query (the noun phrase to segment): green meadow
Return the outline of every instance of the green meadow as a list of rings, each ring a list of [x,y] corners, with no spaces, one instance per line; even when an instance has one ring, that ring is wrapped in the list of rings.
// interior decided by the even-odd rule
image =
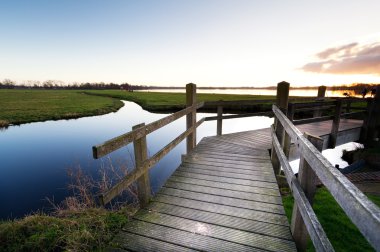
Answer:
[[[179,110],[185,106],[185,93],[167,93],[145,92],[128,92],[120,90],[93,90],[89,91],[77,90],[30,90],[0,89],[0,126],[6,126],[10,124],[19,124],[40,121],[77,118],[86,116],[90,116],[104,114],[118,110],[124,104],[119,100],[126,100],[135,102],[140,105],[145,109],[152,111],[168,111]],[[249,99],[273,99],[273,96],[234,95],[220,94],[197,94],[198,101],[236,100]]]
[[[31,122],[50,120],[66,119],[103,114],[118,110],[124,104],[120,101],[112,98],[87,95],[80,91],[62,90],[25,90],[3,89],[0,92],[0,126],[6,126],[10,124],[19,124]]]

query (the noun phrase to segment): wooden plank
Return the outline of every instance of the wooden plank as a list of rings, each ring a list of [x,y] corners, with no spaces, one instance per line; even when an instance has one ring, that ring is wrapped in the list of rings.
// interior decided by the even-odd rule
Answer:
[[[188,191],[208,194],[227,197],[232,198],[262,202],[273,204],[282,205],[282,199],[278,197],[266,195],[259,194],[255,194],[250,192],[245,192],[228,190],[224,189],[205,186],[196,185],[184,183],[180,183],[173,181],[168,180],[165,185],[166,188],[171,188]]]
[[[218,157],[205,155],[206,156],[196,155],[190,155],[186,157],[185,161],[191,162],[194,161],[216,162],[220,163],[237,165],[246,166],[256,165],[257,164],[262,165],[266,164],[270,165],[270,160],[266,159],[262,159],[246,160],[241,159],[239,160],[235,159],[231,159],[227,157],[225,159],[225,156],[229,153],[225,153],[223,157],[223,155]]]
[[[286,240],[254,233],[234,229],[211,224],[203,223],[187,219],[165,214],[156,212],[150,212],[146,210],[140,210],[134,217],[135,219],[173,228],[191,233],[199,234],[209,238],[210,237],[226,241],[251,247],[253,249],[264,249],[268,251],[296,251],[294,243],[290,241]],[[222,245],[219,249],[223,249]]]
[[[170,243],[180,246],[186,247],[192,249],[203,251],[211,251],[220,252],[222,247],[226,251],[252,251],[252,247],[247,246],[214,238],[206,236],[202,234],[188,232],[160,225],[154,224],[144,221],[134,220],[124,227],[123,231],[130,233],[141,235],[154,239],[164,241],[170,241]],[[167,251],[164,249],[160,249],[157,251]],[[258,251],[264,251],[263,249]]]
[[[165,187],[160,190],[160,194],[164,194],[166,195],[178,197],[186,199],[190,199],[205,202],[212,203],[229,206],[235,206],[235,207],[248,209],[260,211],[282,215],[285,214],[283,207],[278,205],[260,202],[251,201],[225,197],[202,193],[198,193],[170,188]]]
[[[194,164],[205,165],[223,167],[227,167],[225,168],[234,167],[244,169],[244,168],[253,170],[262,171],[268,171],[270,164],[268,164],[265,162],[261,163],[251,164],[250,166],[238,164],[226,164],[222,162],[203,161],[199,160],[194,160],[187,162],[189,161],[185,160],[184,164]]]
[[[148,252],[165,251],[192,252],[197,250],[192,249],[181,246],[176,245],[168,242],[155,239],[148,237],[144,235],[139,235],[131,233],[125,232],[121,232],[115,236],[112,242],[113,245],[117,244],[117,247],[131,251],[146,251]],[[111,248],[106,251],[116,251],[115,248]]]
[[[199,156],[218,157],[223,159],[236,160],[254,160],[261,159],[270,161],[269,160],[269,152],[267,156],[263,155],[247,155],[237,154],[218,152],[210,151],[204,150],[206,151],[201,151],[195,150],[197,151],[193,151],[192,156]],[[225,155],[228,154],[228,156]]]
[[[170,177],[168,181],[172,181],[176,182],[185,183],[192,185],[198,185],[211,187],[215,188],[219,188],[236,191],[239,192],[248,192],[257,194],[268,195],[279,197],[280,197],[280,193],[279,193],[278,189],[270,189],[266,188],[256,187],[241,185],[226,183],[200,179],[199,178],[195,179],[189,177],[185,177],[177,176],[175,174]]]
[[[278,225],[237,217],[205,211],[192,208],[182,207],[164,203],[156,202],[151,203],[148,210],[162,213],[184,218],[196,221],[220,226],[233,228],[239,230],[256,233],[279,238],[291,241],[293,240],[289,228],[285,226]]]
[[[220,167],[216,166],[204,165],[189,163],[184,163],[180,166],[194,169],[198,169],[216,171],[233,173],[234,174],[242,174],[254,176],[262,176],[260,175],[268,176],[272,176],[273,178],[273,172],[268,169],[267,171],[260,171],[254,170],[249,167],[240,168],[232,166],[227,168],[228,167]]]
[[[202,174],[179,171],[177,171],[172,175],[184,177],[189,177],[195,179],[200,179],[218,182],[223,183],[227,183],[231,184],[248,186],[266,188],[271,189],[278,190],[278,188],[277,184],[270,182],[256,181],[250,180],[246,180],[230,178],[222,177],[218,177]]]
[[[254,176],[246,174],[242,174],[238,173],[221,171],[215,170],[197,169],[190,166],[179,166],[178,171],[188,172],[201,174],[219,177],[232,178],[255,181],[262,181],[276,183],[276,181],[273,175],[274,174],[267,174],[267,176],[264,175],[266,174]]]
[[[241,208],[234,206],[222,205],[214,203],[200,201],[191,199],[187,199],[159,193],[151,201],[164,203],[194,209],[210,212],[217,213],[237,217],[268,223],[289,227],[289,224],[286,216],[267,212],[260,211]]]

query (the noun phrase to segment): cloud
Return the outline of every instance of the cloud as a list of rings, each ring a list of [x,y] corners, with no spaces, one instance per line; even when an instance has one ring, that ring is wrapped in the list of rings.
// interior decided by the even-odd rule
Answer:
[[[306,64],[301,68],[303,71],[320,73],[339,74],[369,74],[380,75],[380,41],[373,43],[361,45],[357,42],[327,49],[316,54],[317,60]]]
[[[317,54],[317,56],[321,59],[325,59],[333,56],[337,56],[341,54],[345,55],[349,53],[351,49],[358,45],[358,43],[354,42],[356,43],[353,43],[345,45],[339,47],[329,48]]]

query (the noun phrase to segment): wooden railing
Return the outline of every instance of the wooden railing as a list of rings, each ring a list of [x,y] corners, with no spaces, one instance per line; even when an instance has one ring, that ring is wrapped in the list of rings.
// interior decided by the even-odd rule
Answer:
[[[331,135],[330,133],[329,147],[333,149],[336,145],[340,122],[340,119],[355,116],[361,116],[367,110],[362,107],[352,107],[351,104],[355,102],[362,102],[362,99],[350,98],[343,98],[330,101],[321,101],[301,103],[289,103],[287,110],[287,116],[290,121],[295,125],[332,120]],[[313,111],[313,116],[310,118],[304,118],[296,120],[294,118],[295,113],[300,112],[307,112],[309,111]],[[327,115],[322,116],[324,111],[328,111]],[[285,140],[289,146],[288,139]],[[365,101],[370,102],[371,98]],[[354,108],[356,112],[351,112]]]
[[[306,242],[309,235],[317,251],[332,251],[333,249],[316,216],[312,208],[312,204],[315,191],[315,178],[317,177],[322,182],[355,225],[374,248],[380,249],[380,209],[374,204],[356,187],[343,175],[329,163],[329,162],[321,153],[323,140],[318,137],[312,136],[308,134],[302,134],[294,125],[278,106],[273,105],[273,112],[275,116],[276,125],[277,129],[272,128],[272,138],[273,144],[272,155],[277,157],[273,160],[278,160],[285,174],[288,183],[292,191],[295,201],[292,217],[291,226],[291,230],[299,250],[304,251],[306,248]],[[296,178],[289,164],[282,142],[282,136],[289,137],[293,141],[297,147],[301,157],[298,178]],[[278,135],[278,128],[285,131]]]
[[[114,138],[99,145],[93,147],[93,156],[97,159],[133,142],[136,168],[111,188],[99,196],[99,200],[100,204],[105,205],[128,188],[131,184],[137,181],[137,189],[140,206],[147,205],[151,196],[149,176],[149,170],[168,153],[176,146],[186,138],[187,140],[187,152],[189,152],[195,147],[196,139],[196,128],[204,122],[204,118],[196,122],[196,111],[204,105],[204,102],[196,103],[195,97],[196,93],[196,88],[194,84],[189,84],[186,86],[187,92],[187,108],[160,119],[147,125],[143,124],[135,125],[130,132]],[[163,148],[151,157],[147,158],[147,147],[146,136],[151,133],[180,118],[187,115],[187,130],[178,136]]]
[[[244,113],[228,115],[223,115],[223,108],[230,105],[239,105],[237,106],[246,105],[271,104],[272,104],[277,100],[272,100],[268,99],[266,100],[248,100],[226,101],[217,101],[205,102],[205,106],[211,106],[209,105],[216,106],[217,108],[217,116],[206,117],[205,120],[208,121],[217,120],[217,127],[216,134],[218,135],[222,135],[222,120],[225,119],[232,119],[248,117],[257,116],[273,116],[273,112],[270,110],[261,112],[251,113]]]

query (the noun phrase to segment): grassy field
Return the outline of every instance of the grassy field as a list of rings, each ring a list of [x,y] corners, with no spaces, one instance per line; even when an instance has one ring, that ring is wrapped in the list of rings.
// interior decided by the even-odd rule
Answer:
[[[321,188],[317,190],[314,202],[313,208],[331,243],[336,251],[374,251],[370,244],[364,238],[356,227],[349,219],[326,188]],[[292,196],[284,196],[283,201],[286,213],[290,223],[292,213],[292,209],[294,200]],[[380,206],[380,196],[369,195],[368,196],[376,205]],[[308,251],[315,251],[311,241],[309,241],[308,247]]]
[[[67,90],[25,90],[3,89],[0,92],[0,127],[4,127],[10,124],[19,124],[31,122],[50,120],[67,119],[103,114],[115,111],[124,105],[120,100],[126,100],[135,102],[140,105],[145,109],[151,111],[172,111],[182,109],[185,105],[185,93],[166,93],[144,92],[129,92],[118,90],[93,90],[89,91]],[[236,100],[249,99],[273,99],[274,96],[231,95],[224,94],[197,94],[198,101]]]
[[[39,121],[63,119],[76,118],[86,116],[96,115],[108,113],[116,110],[124,105],[121,101],[107,97],[102,97],[87,95],[82,92],[65,90],[20,90],[4,89],[0,91],[0,126],[6,126],[9,124],[18,124]]]
[[[132,101],[138,104],[147,110],[153,111],[172,110],[176,110],[181,109],[185,107],[186,95],[185,93],[172,93],[150,92],[129,92],[121,90],[91,90],[84,93],[101,96],[111,97],[124,100]],[[248,100],[275,99],[275,96],[247,95],[225,94],[208,94],[199,93],[197,96],[197,101],[210,101],[227,100],[231,101],[238,100]]]

